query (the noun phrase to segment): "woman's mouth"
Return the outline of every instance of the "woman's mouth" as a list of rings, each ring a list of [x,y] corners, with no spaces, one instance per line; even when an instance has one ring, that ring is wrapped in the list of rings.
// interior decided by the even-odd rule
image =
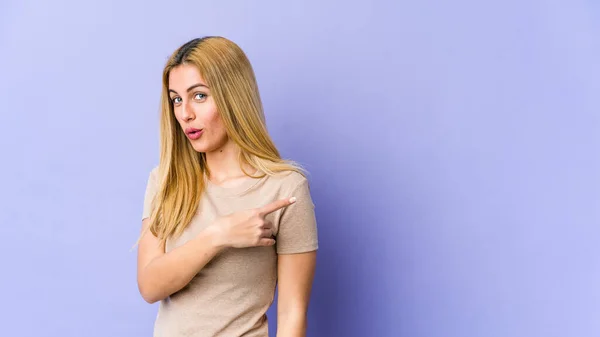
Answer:
[[[200,138],[203,132],[203,129],[187,128],[185,131],[185,133],[189,139],[194,140],[196,140]]]

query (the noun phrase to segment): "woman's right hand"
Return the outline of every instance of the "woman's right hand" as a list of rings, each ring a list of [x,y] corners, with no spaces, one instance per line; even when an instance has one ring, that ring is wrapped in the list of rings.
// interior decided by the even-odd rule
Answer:
[[[278,200],[259,208],[240,211],[217,219],[211,228],[216,234],[216,241],[218,246],[238,248],[243,248],[261,246],[270,246],[276,244],[273,236],[273,224],[264,219],[267,215],[292,204],[295,202],[295,198]]]

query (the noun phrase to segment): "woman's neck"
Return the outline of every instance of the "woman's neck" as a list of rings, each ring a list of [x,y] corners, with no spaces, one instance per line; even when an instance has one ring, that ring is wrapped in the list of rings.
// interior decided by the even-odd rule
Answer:
[[[239,147],[229,140],[224,146],[214,151],[206,153],[206,161],[211,174],[210,179],[213,183],[218,184],[244,177],[245,175],[242,170],[239,158]],[[246,172],[253,173],[251,167],[245,167]]]

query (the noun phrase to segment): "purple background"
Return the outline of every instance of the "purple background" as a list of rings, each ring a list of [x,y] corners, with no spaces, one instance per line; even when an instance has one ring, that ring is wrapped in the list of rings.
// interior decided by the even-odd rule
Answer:
[[[504,337],[599,336],[600,328],[600,7],[593,1],[305,1],[238,1],[1,1],[0,5],[0,142],[2,146],[0,214],[1,305],[0,322],[2,336],[150,336],[157,307],[142,301],[135,280],[136,251],[129,251],[138,235],[144,190],[148,172],[157,162],[160,73],[168,55],[181,43],[202,35],[223,35],[237,42],[247,53],[256,70],[271,133],[284,155],[308,167],[320,226],[320,255],[309,315],[309,336]],[[275,310],[271,310],[272,332],[275,328]]]

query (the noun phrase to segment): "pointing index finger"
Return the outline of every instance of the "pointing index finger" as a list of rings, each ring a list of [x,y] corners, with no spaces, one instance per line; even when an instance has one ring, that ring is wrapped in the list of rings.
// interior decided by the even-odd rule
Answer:
[[[296,201],[296,197],[294,197],[287,199],[283,199],[277,200],[261,208],[260,211],[261,214],[266,215],[276,211],[292,204]]]

